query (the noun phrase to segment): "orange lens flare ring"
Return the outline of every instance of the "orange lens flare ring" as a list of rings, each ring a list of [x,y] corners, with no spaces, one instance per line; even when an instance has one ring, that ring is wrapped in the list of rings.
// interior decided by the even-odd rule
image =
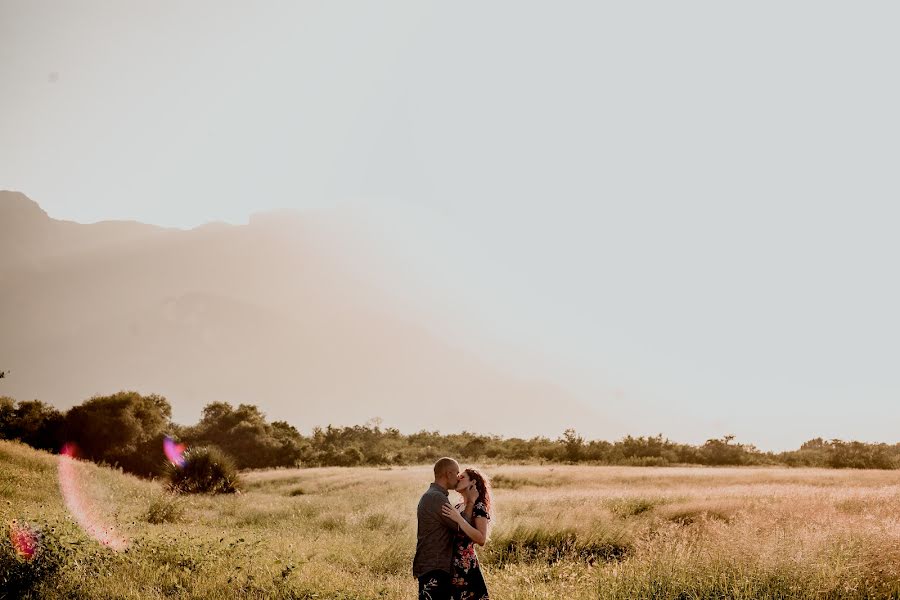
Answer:
[[[66,444],[63,448],[58,463],[58,475],[60,491],[69,512],[75,519],[81,528],[92,538],[102,545],[118,551],[126,549],[128,545],[127,539],[116,531],[113,526],[105,524],[98,516],[91,506],[79,481],[77,464],[75,459],[76,449],[73,444]]]

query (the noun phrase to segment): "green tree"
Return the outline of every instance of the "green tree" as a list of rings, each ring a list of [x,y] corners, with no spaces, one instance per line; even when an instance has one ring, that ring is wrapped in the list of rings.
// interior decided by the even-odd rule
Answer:
[[[16,401],[12,398],[4,396],[0,396],[0,437],[11,439],[11,436],[7,435],[13,419],[13,415],[16,407]]]
[[[55,408],[39,400],[23,401],[18,402],[8,397],[0,397],[0,438],[9,439],[17,439],[36,448],[51,451],[58,451],[62,441],[62,414]]]
[[[200,422],[195,426],[186,430],[184,440],[193,445],[214,445],[234,458],[238,468],[262,468],[278,466],[296,466],[301,459],[304,439],[294,427],[283,421],[268,424],[264,414],[255,405],[241,404],[235,409],[231,404],[223,402],[213,402],[204,407]]]
[[[134,391],[122,391],[109,396],[96,396],[69,410],[64,417],[64,432],[67,440],[76,444],[81,455],[92,460],[120,466],[125,470],[140,475],[159,475],[164,464],[162,452],[162,440],[170,427],[171,406],[164,397],[154,394],[144,396]]]
[[[741,444],[731,444],[735,436],[731,435],[726,435],[719,439],[708,439],[700,450],[705,464],[716,465],[738,465],[748,463],[745,449]]]
[[[35,448],[51,451],[59,451],[61,444],[63,417],[62,413],[54,407],[39,400],[20,401],[13,413],[12,437],[17,439]]]
[[[569,461],[576,462],[582,458],[584,447],[584,440],[581,436],[577,434],[574,428],[567,428],[564,432],[560,441],[563,445],[565,459]]]

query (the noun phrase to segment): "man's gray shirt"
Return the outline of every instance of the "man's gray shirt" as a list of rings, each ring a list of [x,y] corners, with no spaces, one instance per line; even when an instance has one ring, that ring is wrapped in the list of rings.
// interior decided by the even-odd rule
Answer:
[[[459,528],[456,522],[442,514],[442,506],[449,505],[448,496],[448,491],[436,483],[432,483],[428,490],[422,495],[417,508],[417,540],[416,551],[413,563],[413,576],[419,577],[432,570],[440,570],[452,574],[453,539]]]

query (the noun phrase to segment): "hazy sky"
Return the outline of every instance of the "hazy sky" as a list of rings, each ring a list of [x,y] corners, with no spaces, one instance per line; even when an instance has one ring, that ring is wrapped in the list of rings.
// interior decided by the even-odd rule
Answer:
[[[896,442],[900,404],[900,286],[897,281],[900,174],[900,87],[896,78],[898,6],[888,2],[648,2],[594,3],[259,2],[57,2],[0,0],[0,188],[22,190],[54,216],[83,222],[119,218],[186,227],[213,220],[244,223],[252,212],[277,208],[340,208],[393,247],[399,267],[419,276],[449,304],[463,307],[471,329],[540,359],[621,427],[608,434],[664,434],[685,442],[730,433],[768,449],[796,445],[814,435]]]

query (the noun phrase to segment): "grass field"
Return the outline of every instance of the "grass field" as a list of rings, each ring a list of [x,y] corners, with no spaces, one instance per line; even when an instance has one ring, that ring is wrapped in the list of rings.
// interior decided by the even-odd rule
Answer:
[[[575,598],[900,598],[900,472],[729,468],[656,468],[480,465],[495,481],[496,523],[487,546],[480,553],[493,599]],[[282,470],[244,473],[246,493],[235,496],[170,498],[159,484],[79,461],[76,474],[99,520],[115,525],[129,543],[127,551],[115,552],[89,539],[66,512],[57,483],[57,458],[14,443],[0,441],[0,520],[33,523],[44,531],[46,552],[27,567],[53,555],[63,562],[57,574],[34,575],[35,598],[415,598],[415,586],[410,571],[415,535],[415,504],[430,481],[430,467]],[[12,552],[5,532],[3,552]]]

